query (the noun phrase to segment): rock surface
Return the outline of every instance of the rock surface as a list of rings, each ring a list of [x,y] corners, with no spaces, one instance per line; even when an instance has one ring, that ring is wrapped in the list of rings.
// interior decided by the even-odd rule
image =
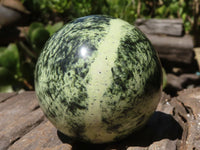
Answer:
[[[146,126],[139,131],[131,135],[125,139],[116,143],[102,144],[95,145],[79,142],[75,142],[70,139],[55,129],[51,123],[45,118],[39,107],[35,96],[35,92],[25,92],[20,94],[14,93],[8,94],[0,93],[0,150],[13,150],[17,149],[26,150],[35,150],[39,149],[50,150],[78,150],[82,149],[109,150],[153,150],[157,149],[162,150],[199,150],[200,148],[200,88],[195,88],[193,89],[183,90],[179,92],[177,97],[172,98],[164,93],[155,113],[152,116]]]
[[[162,34],[173,36],[182,36],[183,34],[184,29],[183,27],[183,23],[182,19],[146,19],[137,19],[135,23],[144,33],[151,34]]]
[[[187,34],[184,34],[183,21],[180,19],[137,19],[135,23],[135,24],[140,30],[144,32],[147,37],[148,37],[155,49],[158,53],[162,63],[165,68],[170,68],[175,66],[184,68],[189,65],[192,66],[191,64],[195,62],[194,59],[194,52],[193,50],[194,46],[193,37]]]
[[[182,74],[178,76],[170,73],[168,73],[167,76],[167,84],[165,88],[165,92],[170,94],[174,96],[177,95],[177,91],[180,91],[187,88],[193,88],[200,87],[200,76],[199,76],[195,74]]]

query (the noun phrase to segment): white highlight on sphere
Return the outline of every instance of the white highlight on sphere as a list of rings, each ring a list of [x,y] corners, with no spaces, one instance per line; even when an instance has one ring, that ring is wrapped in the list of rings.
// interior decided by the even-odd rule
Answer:
[[[86,58],[89,54],[89,49],[87,47],[83,46],[80,48],[80,53],[81,57]]]

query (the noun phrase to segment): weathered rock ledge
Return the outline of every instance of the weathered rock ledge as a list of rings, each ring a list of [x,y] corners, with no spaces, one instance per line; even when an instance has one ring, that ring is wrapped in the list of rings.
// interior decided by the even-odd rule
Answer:
[[[82,149],[90,150],[130,150],[153,150],[157,149],[162,150],[199,150],[200,148],[200,88],[195,88],[193,89],[189,89],[179,92],[177,97],[171,97],[163,93],[163,96],[158,106],[156,111],[150,119],[146,126],[138,132],[131,135],[127,138],[119,142],[107,144],[95,145],[72,141],[54,128],[51,124],[44,116],[38,105],[35,95],[35,92],[25,92],[20,94],[14,93],[7,94],[3,93],[0,94],[0,150],[14,150],[18,149],[23,150],[62,150],[84,150]]]

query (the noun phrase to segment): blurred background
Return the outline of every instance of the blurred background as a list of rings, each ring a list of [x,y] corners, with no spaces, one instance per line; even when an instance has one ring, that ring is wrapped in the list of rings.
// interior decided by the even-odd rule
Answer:
[[[9,92],[25,90],[34,90],[34,68],[38,57],[45,43],[50,36],[68,22],[76,18],[93,14],[103,14],[108,15],[126,20],[131,24],[136,25],[143,31],[152,42],[160,57],[163,65],[164,75],[164,85],[163,89],[169,94],[173,96],[177,94],[177,91],[187,88],[195,87],[200,85],[199,61],[200,33],[200,0],[100,0],[96,1],[92,0],[0,0],[0,92]]]

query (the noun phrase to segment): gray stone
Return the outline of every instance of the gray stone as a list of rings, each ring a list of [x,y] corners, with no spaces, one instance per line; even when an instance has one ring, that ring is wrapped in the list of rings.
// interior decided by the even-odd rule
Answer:
[[[148,34],[162,34],[174,36],[182,36],[184,28],[183,27],[183,23],[182,19],[146,19],[137,19],[135,23],[142,31]]]

